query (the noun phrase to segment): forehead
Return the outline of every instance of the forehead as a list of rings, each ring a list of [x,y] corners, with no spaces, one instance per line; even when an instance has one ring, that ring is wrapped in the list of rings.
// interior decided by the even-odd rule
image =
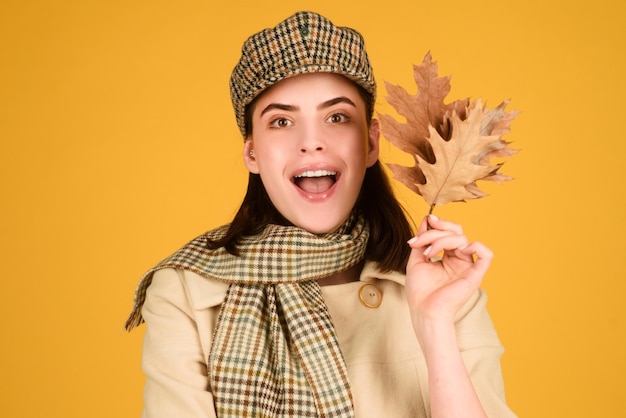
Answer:
[[[342,96],[349,97],[358,106],[363,107],[364,103],[356,84],[347,78],[341,75],[332,73],[308,73],[294,76],[288,78],[280,81],[264,91],[255,100],[255,105],[262,103],[278,102],[288,104],[295,104],[298,102],[320,102]]]

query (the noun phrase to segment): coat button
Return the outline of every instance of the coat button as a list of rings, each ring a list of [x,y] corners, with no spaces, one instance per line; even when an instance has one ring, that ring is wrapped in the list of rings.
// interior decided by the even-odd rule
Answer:
[[[366,307],[371,308],[376,308],[380,306],[382,302],[382,293],[375,285],[368,283],[362,286],[359,291],[359,297],[361,301]]]

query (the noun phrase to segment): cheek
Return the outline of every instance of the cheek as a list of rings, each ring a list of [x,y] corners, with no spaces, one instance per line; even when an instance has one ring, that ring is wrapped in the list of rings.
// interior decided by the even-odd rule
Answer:
[[[257,158],[257,165],[262,179],[267,188],[271,188],[272,184],[272,180],[282,176],[286,162],[281,152],[277,150],[272,150],[264,149],[259,151],[259,155]]]
[[[265,170],[269,170],[276,169],[276,165],[278,165],[283,158],[280,150],[276,147],[264,147],[259,147],[258,151],[255,149],[255,153],[258,165]]]
[[[367,158],[369,145],[367,137],[364,136],[362,132],[346,144],[346,151],[352,155],[354,159],[358,159],[364,163]]]

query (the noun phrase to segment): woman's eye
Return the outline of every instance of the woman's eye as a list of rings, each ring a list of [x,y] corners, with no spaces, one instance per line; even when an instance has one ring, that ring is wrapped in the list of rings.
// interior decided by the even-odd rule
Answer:
[[[342,113],[337,113],[330,115],[327,120],[329,122],[335,124],[348,122],[348,116]]]
[[[292,122],[288,119],[284,118],[276,118],[270,122],[270,127],[275,128],[284,128],[290,126],[291,126]]]

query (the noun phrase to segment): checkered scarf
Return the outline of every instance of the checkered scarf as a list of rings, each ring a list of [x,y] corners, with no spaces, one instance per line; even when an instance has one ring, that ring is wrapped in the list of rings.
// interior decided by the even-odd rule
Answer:
[[[336,233],[315,235],[294,227],[271,225],[259,236],[244,240],[239,247],[242,256],[233,256],[223,249],[207,250],[207,238],[214,240],[224,235],[225,228],[215,230],[197,238],[145,274],[137,289],[134,309],[126,324],[128,330],[142,322],[140,310],[153,273],[160,268],[182,268],[210,278],[231,283],[220,311],[208,362],[210,388],[214,397],[218,417],[353,417],[352,399],[345,365],[330,317],[317,280],[352,267],[363,259],[370,231],[362,218],[351,217]]]

